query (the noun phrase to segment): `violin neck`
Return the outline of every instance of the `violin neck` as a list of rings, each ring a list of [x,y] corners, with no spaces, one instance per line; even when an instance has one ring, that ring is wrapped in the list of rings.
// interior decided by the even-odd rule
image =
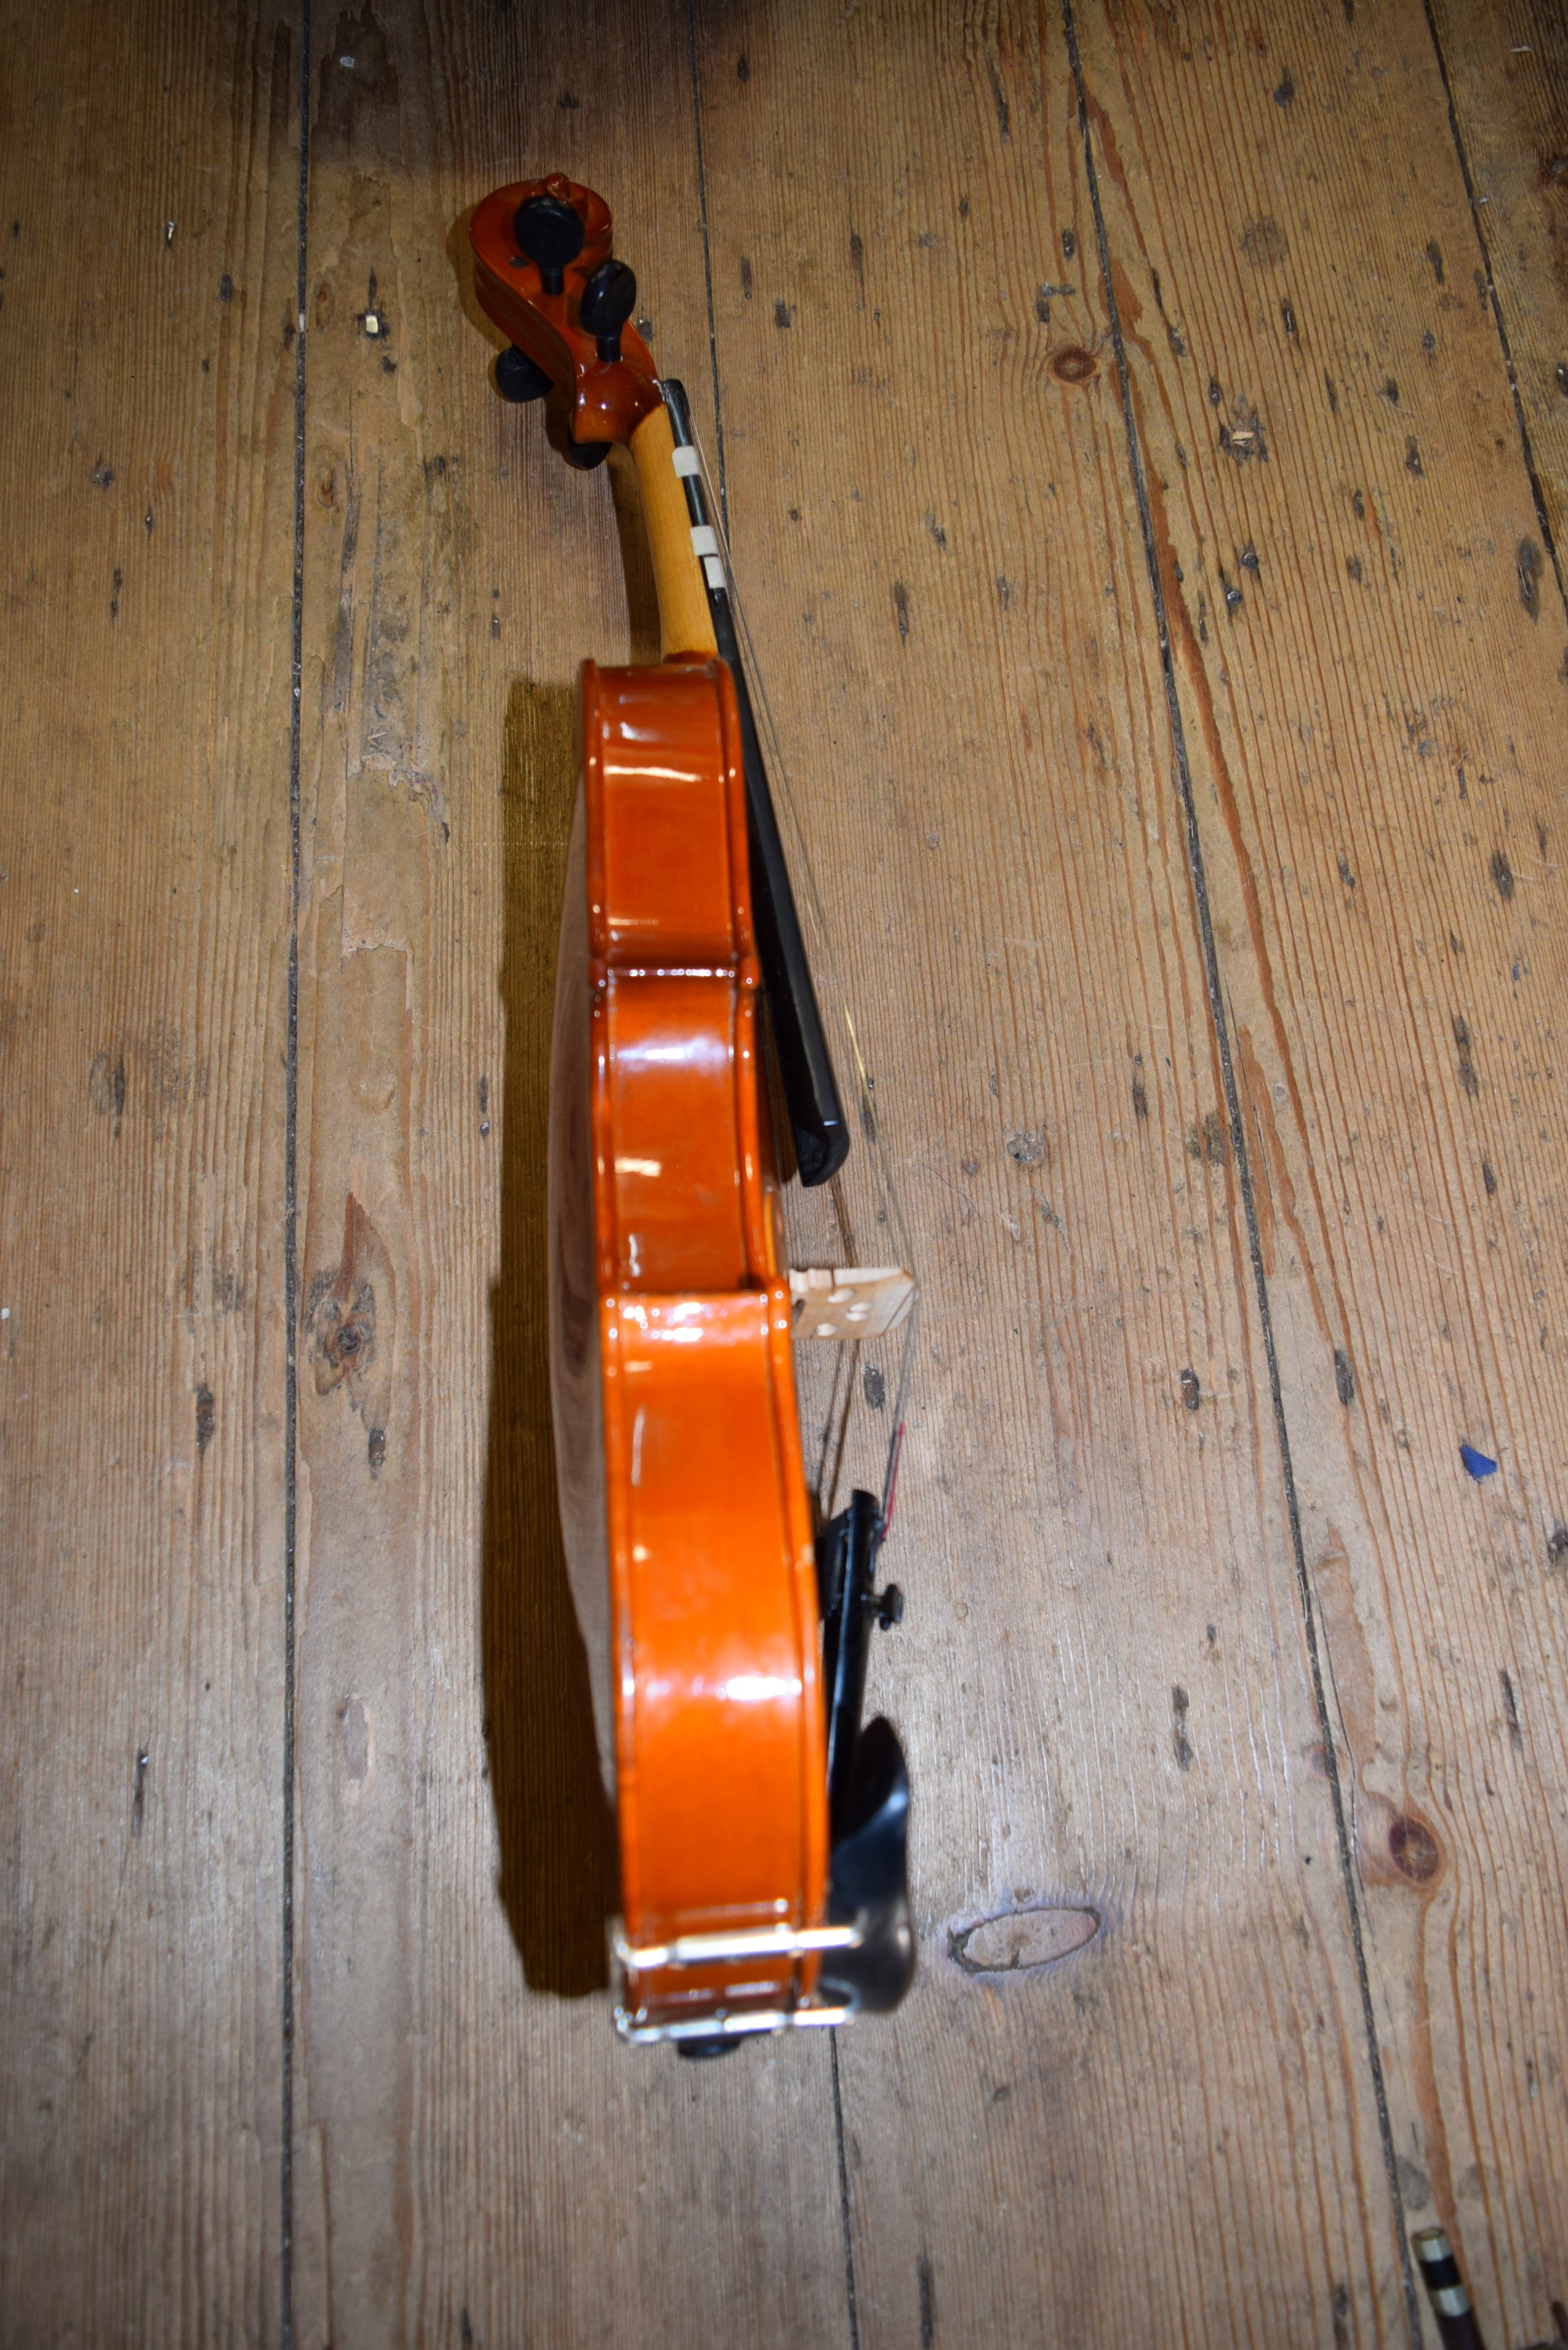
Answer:
[[[657,589],[663,658],[687,654],[713,656],[717,650],[707,588],[700,558],[694,550],[687,500],[674,465],[674,442],[669,411],[662,401],[637,425],[629,442],[638,473]]]

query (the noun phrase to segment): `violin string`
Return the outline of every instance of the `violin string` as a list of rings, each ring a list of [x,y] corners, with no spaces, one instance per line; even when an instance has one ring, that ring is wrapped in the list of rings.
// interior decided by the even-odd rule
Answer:
[[[901,1205],[882,1132],[874,1088],[834,948],[833,934],[817,886],[779,732],[722,529],[717,533],[736,628],[771,781],[787,820],[798,893],[805,899],[817,951],[816,958],[846,1044],[859,1097],[861,1133],[867,1145],[877,1215],[892,1238],[899,1264],[913,1272]],[[882,1482],[881,1515],[888,1523],[914,1356],[919,1301],[919,1281],[898,1348],[888,1440]],[[694,433],[711,513],[718,512],[701,439]],[[843,1409],[847,1413],[854,1388],[846,1384]]]
[[[788,826],[790,871],[814,935],[814,974],[820,993],[828,995],[846,1045],[859,1098],[859,1121],[869,1163],[877,1219],[893,1240],[898,1263],[913,1274],[907,1230],[858,1032],[834,950],[833,934],[815,879],[778,729],[736,577],[722,516],[702,442],[693,421],[692,432],[710,515],[715,533],[770,783]],[[900,1334],[880,1503],[884,1529],[889,1523],[894,1483],[904,1430],[919,1313],[919,1286],[917,1275],[915,1295]],[[846,1417],[852,1399],[854,1383],[846,1381],[842,1409]]]

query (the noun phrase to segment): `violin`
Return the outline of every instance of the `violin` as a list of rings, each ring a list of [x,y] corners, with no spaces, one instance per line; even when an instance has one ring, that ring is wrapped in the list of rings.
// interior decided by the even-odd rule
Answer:
[[[506,340],[493,374],[508,400],[553,402],[569,463],[586,472],[625,445],[636,467],[657,589],[662,660],[641,667],[581,666],[578,696],[579,775],[562,907],[552,1051],[549,1191],[552,1409],[564,1546],[592,1680],[602,1770],[617,1812],[622,1913],[612,1928],[617,2027],[627,2040],[713,2056],[760,2033],[834,2024],[897,2005],[914,1975],[907,1874],[909,1771],[891,1724],[861,1721],[869,1628],[898,1620],[902,1597],[875,1579],[889,1505],[861,1491],[819,1528],[803,1463],[794,1348],[877,1336],[909,1315],[914,1283],[901,1268],[789,1265],[780,1144],[803,1188],[834,1183],[852,1149],[740,650],[732,586],[681,387],[660,378],[635,325],[636,277],[612,252],[612,216],[598,194],[557,174],[495,190],[471,219],[476,296]]]

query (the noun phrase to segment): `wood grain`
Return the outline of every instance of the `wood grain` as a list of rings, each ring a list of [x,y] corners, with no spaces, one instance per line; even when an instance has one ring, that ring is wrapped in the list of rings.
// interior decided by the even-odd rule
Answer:
[[[1560,600],[1568,521],[1568,23],[1550,0],[1486,0],[1482,5],[1454,6],[1449,0],[1433,0],[1433,18],[1469,187],[1484,271],[1496,303],[1551,545]]]
[[[609,198],[664,352],[707,347],[689,56],[681,19],[664,9],[586,11],[566,29],[527,15],[408,5],[327,21],[313,71],[305,624],[306,866],[300,1021],[304,1342],[299,1623],[300,2002],[296,2340],[303,2345],[669,2340],[779,2345],[843,2338],[846,2287],[827,2049],[784,2044],[717,2067],[640,2061],[616,2043],[604,1980],[613,1868],[582,1647],[570,1611],[548,1437],[545,1185],[551,996],[572,781],[572,690],[578,661],[657,655],[657,624],[629,461],[585,476],[565,466],[539,411],[505,408],[486,378],[496,343],[465,289],[466,209],[498,182],[557,166]]]
[[[370,0],[316,14],[307,195],[297,1098],[297,1625],[292,2313],[280,2299],[290,664],[299,136],[297,17],[228,6],[11,12],[0,39],[0,1485],[11,1700],[2,1726],[12,1953],[1,1998],[0,2334],[30,2344],[1407,2342],[1409,2226],[1454,2234],[1490,2342],[1519,2346],[1565,2301],[1561,26],[1535,0],[1179,10],[594,5],[569,20],[460,0]],[[614,2043],[602,1924],[615,1900],[581,1646],[555,1506],[546,1373],[544,1169],[550,998],[583,656],[652,659],[657,620],[633,471],[567,472],[540,411],[507,409],[486,380],[493,338],[466,286],[466,209],[493,183],[556,164],[602,189],[722,482],[749,608],[926,1292],[889,1564],[909,1596],[873,1661],[915,1772],[921,1978],[893,2022],[719,2064],[638,2057]],[[874,1476],[892,1418],[892,1349],[854,1368],[841,1450],[821,1364],[806,1383],[824,1496]],[[865,1155],[836,1203],[796,1202],[801,1254],[877,1231]]]
[[[1568,1773],[1557,1690],[1564,1651],[1563,1329],[1563,1107],[1555,1063],[1565,948],[1557,870],[1563,809],[1562,617],[1545,572],[1510,386],[1424,11],[1279,11],[1266,29],[1222,5],[1170,24],[1126,7],[1083,16],[1084,61],[1220,976],[1250,1144],[1305,1563],[1328,1639],[1405,2221],[1440,2218],[1460,2250],[1488,2340],[1537,2339],[1565,2289],[1563,1839]],[[1500,1463],[1481,1482],[1466,1473],[1461,1440]]]
[[[291,31],[271,6],[140,11],[7,9],[0,36],[0,570],[3,577],[5,715],[0,733],[0,1511],[5,1525],[5,1898],[0,2332],[16,2344],[264,2341],[278,2325],[284,1343],[283,1147],[289,893],[288,770],[293,278],[296,220]]]
[[[1269,1388],[1208,995],[1115,369],[1103,339],[1093,221],[1059,24],[827,8],[708,12],[699,34],[718,351],[732,526],[822,874],[829,885],[925,1295],[925,1335],[890,1563],[910,1600],[877,1683],[912,1748],[921,1982],[893,2025],[854,2033],[841,2053],[859,2340],[1373,2342],[1405,2327],[1399,2251],[1296,1590]]]

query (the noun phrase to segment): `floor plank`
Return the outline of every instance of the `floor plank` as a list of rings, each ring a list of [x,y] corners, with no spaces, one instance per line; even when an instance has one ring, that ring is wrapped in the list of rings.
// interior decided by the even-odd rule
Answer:
[[[546,442],[541,413],[506,409],[485,375],[496,341],[463,286],[466,208],[500,181],[558,165],[599,187],[618,212],[661,349],[706,349],[689,47],[678,11],[590,9],[570,25],[407,2],[327,19],[313,68],[305,630],[306,860],[300,1015],[304,1336],[299,1624],[300,2007],[296,2341],[304,2345],[839,2341],[846,2331],[844,2251],[826,2047],[785,2044],[717,2068],[640,2061],[616,2043],[603,1985],[610,1874],[584,1668],[556,1531],[545,1355],[543,1182],[550,996],[572,779],[571,687],[579,660],[656,650],[640,557],[627,470],[574,475]]]
[[[296,195],[290,27],[271,5],[202,10],[7,9],[0,38],[0,528],[5,712],[0,734],[0,1511],[5,1523],[6,1962],[1,1975],[0,2330],[27,2344],[265,2341],[278,2320],[284,1381],[283,1189],[289,903],[288,759]]]
[[[1,1995],[0,2332],[32,2343],[1407,2342],[1405,2231],[1436,2216],[1455,2234],[1492,2343],[1520,2346],[1566,2301],[1561,26],[1536,1],[790,10],[598,1],[568,22],[463,0],[364,0],[316,14],[304,429],[297,1185],[299,1362],[292,2313],[280,2296],[292,570],[299,56],[296,12],[240,1],[107,16],[67,0],[0,37],[0,1501],[5,1577],[10,1958]],[[874,1685],[909,1743],[922,1974],[909,2007],[848,2037],[754,2050],[718,2068],[616,2045],[602,1987],[612,1893],[580,1654],[557,1542],[544,1368],[543,1159],[550,983],[583,654],[647,658],[656,642],[629,470],[577,477],[485,378],[465,209],[502,176],[558,163],[604,188],[665,363],[684,375],[724,497],[927,1295],[890,1565],[910,1599]],[[826,1474],[865,1474],[886,1446],[890,1356],[860,1365],[847,1441]]]
[[[1433,0],[1433,14],[1455,124],[1467,168],[1484,270],[1506,340],[1560,599],[1568,523],[1568,24],[1552,0],[1495,0],[1457,8],[1449,0]]]
[[[931,11],[877,16],[829,8],[705,13],[700,47],[720,378],[732,530],[846,952],[927,1298],[892,1567],[910,1594],[905,1626],[880,1656],[881,1689],[912,1745],[922,1981],[895,2025],[857,2029],[841,2053],[860,2340],[1116,2343],[1147,2337],[1153,2293],[1161,2338],[1272,2344],[1397,2339],[1405,2324],[1399,2256],[1295,1590],[1267,1378],[1231,1154],[1114,365],[1102,345],[1093,226],[1061,28],[1006,11],[981,28]],[[1088,1945],[1051,1963],[1087,1910],[1102,1922]]]
[[[1561,1900],[1568,1773],[1561,1711],[1568,1430],[1557,1367],[1564,1329],[1563,1107],[1556,1066],[1565,942],[1555,903],[1563,806],[1561,607],[1520,547],[1535,540],[1532,490],[1428,25],[1418,4],[1370,14],[1281,8],[1266,30],[1221,5],[1170,24],[1127,8],[1082,14],[1084,60],[1222,986],[1235,1040],[1238,1106],[1251,1149],[1306,1566],[1329,1655],[1406,2221],[1441,2219],[1460,2248],[1489,2341],[1539,2339],[1567,2288],[1563,2069],[1568,1961]],[[1500,1464],[1479,1482],[1464,1469],[1461,1440]]]

